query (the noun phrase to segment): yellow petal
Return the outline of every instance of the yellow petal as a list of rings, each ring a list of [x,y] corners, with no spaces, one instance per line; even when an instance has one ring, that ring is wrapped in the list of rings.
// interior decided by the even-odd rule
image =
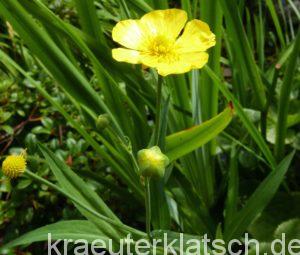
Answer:
[[[211,31],[208,25],[204,22],[195,19],[187,23],[187,24],[182,35],[178,39],[176,43],[176,47],[177,46],[179,51],[183,53],[186,52],[204,51],[211,47],[215,45],[215,36]]]
[[[141,19],[141,23],[145,26],[148,31],[148,35],[150,36],[154,36],[161,35],[167,36],[173,39],[176,39],[180,33],[184,26],[187,20],[187,14],[185,11],[177,9],[169,9],[167,10],[156,10],[148,13],[144,15]]]
[[[186,53],[180,54],[178,60],[173,62],[164,62],[158,63],[156,67],[159,74],[163,76],[166,76],[170,74],[179,74],[187,72],[193,69],[199,69],[203,67],[207,62],[209,57],[207,53],[203,52],[194,52],[192,53]],[[144,59],[145,58],[141,57],[142,62],[144,63]]]
[[[112,33],[112,37],[115,42],[117,42],[125,47],[132,49],[139,50],[143,49],[142,48],[143,42],[145,39],[145,32],[139,20],[125,20],[118,22],[116,26],[113,28]]]
[[[133,64],[136,64],[141,63],[140,60],[140,54],[138,51],[134,50],[127,49],[123,48],[117,48],[112,50],[112,57],[116,60],[120,62],[125,62]]]

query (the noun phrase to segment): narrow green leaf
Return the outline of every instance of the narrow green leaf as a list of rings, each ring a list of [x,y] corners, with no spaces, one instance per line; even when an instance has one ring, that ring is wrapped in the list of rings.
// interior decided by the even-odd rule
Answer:
[[[159,228],[168,229],[170,228],[171,221],[169,209],[165,192],[164,181],[165,180],[151,180],[150,184],[151,196],[151,218],[152,224],[155,229],[161,229]]]
[[[299,29],[294,46],[294,48],[289,60],[284,77],[282,85],[280,91],[279,103],[278,108],[278,117],[276,127],[276,137],[275,150],[275,154],[279,161],[283,156],[284,152],[285,140],[287,128],[287,123],[288,113],[289,109],[290,95],[292,88],[295,70],[296,70],[298,58],[300,50],[300,29]]]
[[[222,33],[223,13],[218,0],[200,0],[200,18],[209,25],[216,37],[216,45],[209,50],[209,60],[207,64],[213,71],[219,75],[221,74],[221,65],[220,60],[222,44]],[[200,148],[199,153],[196,153],[197,161],[201,161],[201,168],[198,163],[190,170],[200,172],[202,182],[198,184],[203,186],[203,190],[207,190],[206,195],[202,194],[206,199],[207,203],[211,205],[214,203],[216,189],[215,186],[215,175],[214,164],[216,152],[216,140],[214,139]],[[204,72],[195,69],[194,73],[199,72],[200,76],[198,83],[200,84],[192,84],[192,86],[199,86],[198,93],[194,96],[198,102],[198,110],[201,114],[200,123],[215,117],[218,113],[218,109],[219,99],[218,101],[219,90],[217,84]],[[195,124],[200,124],[196,122]],[[197,92],[196,88],[195,92]],[[197,106],[193,106],[193,108]]]
[[[84,32],[93,38],[98,42],[106,46],[106,40],[103,33],[101,26],[101,24],[98,19],[96,9],[93,0],[84,0],[86,1],[78,0],[73,0],[74,4],[75,2],[76,9],[78,13],[81,25],[82,28]],[[103,52],[104,51],[108,49],[102,48]]]
[[[39,148],[44,156],[46,161],[56,178],[58,182],[62,188],[65,192],[72,195],[75,199],[77,199],[86,206],[99,213],[111,219],[116,221],[117,223],[121,223],[119,219],[110,209],[98,195],[75,173],[63,162],[53,153],[44,146],[39,143]],[[106,235],[116,240],[121,237],[121,234],[112,226],[108,223],[102,220],[97,218],[89,212],[75,203],[76,206],[83,215],[88,219],[94,222],[100,231],[101,230]]]
[[[189,20],[192,19],[192,15],[191,2],[190,0],[181,0],[181,5],[182,9],[186,11],[188,15],[188,18]]]
[[[266,102],[265,89],[255,61],[251,47],[246,33],[244,29],[242,20],[238,6],[235,0],[226,0],[228,1],[219,0],[219,3],[222,7],[227,26],[228,37],[229,35],[231,40],[233,50],[236,51],[236,55],[240,64],[244,65],[246,71],[248,75],[251,82],[256,99],[257,104],[260,109],[264,108]]]
[[[49,150],[43,145],[39,144],[39,147],[45,158],[50,168],[63,189],[77,198],[83,201],[88,205],[93,208],[98,212],[112,219],[119,220],[117,217],[103,201],[84,181],[63,162],[59,159],[58,159],[56,155]]]
[[[151,6],[150,6],[143,0],[128,0],[128,2],[134,6],[139,10],[142,12],[149,12],[153,10]]]
[[[294,153],[291,153],[279,164],[275,170],[271,172],[268,176],[259,186],[249,199],[243,209],[237,213],[228,226],[225,230],[225,237],[226,241],[236,238],[240,237],[243,233],[249,227],[252,222],[264,209],[268,204],[275,194],[284,178],[285,175],[290,165],[294,155]]]
[[[86,220],[72,220],[68,221],[62,221],[52,224],[44,226],[40,228],[34,230],[23,235],[1,247],[0,251],[6,249],[16,247],[22,245],[27,245],[35,242],[46,241],[48,240],[48,233],[51,234],[51,240],[68,239],[77,240],[82,239],[86,240],[90,243],[97,239],[101,239],[105,242],[108,242],[108,237],[104,236],[101,232],[97,230],[92,223]]]
[[[226,84],[222,82],[218,76],[208,67],[207,66],[203,68],[215,82],[216,81],[220,90],[225,97],[229,100],[233,102],[234,108],[237,113],[237,114],[252,137],[255,141],[270,164],[273,169],[274,169],[276,165],[275,160],[268,146],[264,140],[260,133],[255,126],[249,119],[243,109],[243,108],[239,102],[229,90],[226,85]]]
[[[215,117],[210,120],[199,125],[193,127],[189,129],[178,132],[167,137],[165,143],[166,154],[169,158],[172,161],[177,159],[184,155],[185,155],[200,147],[202,145],[206,143],[218,135],[222,131],[227,127],[231,120],[233,115],[233,111],[231,107],[227,107],[224,111]]]
[[[237,151],[235,143],[234,145],[233,143],[231,151],[230,164],[227,189],[227,197],[225,211],[225,228],[237,212],[238,200],[238,187],[239,181],[238,168]]]
[[[283,47],[285,46],[285,42],[283,34],[281,27],[281,26],[277,13],[275,6],[273,2],[273,0],[266,0],[266,4],[268,8],[270,13],[273,20],[274,25],[281,45]]]

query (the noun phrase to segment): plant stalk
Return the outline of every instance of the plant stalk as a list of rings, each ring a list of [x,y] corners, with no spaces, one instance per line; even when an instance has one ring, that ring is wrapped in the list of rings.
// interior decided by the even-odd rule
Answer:
[[[145,182],[145,198],[146,216],[146,232],[148,236],[149,240],[151,240],[151,201],[150,184],[150,178],[148,177],[146,177]]]
[[[162,90],[163,78],[159,75],[158,74],[157,89],[156,106],[156,114],[154,136],[154,143],[159,146],[160,137],[161,117],[161,112],[162,94]]]

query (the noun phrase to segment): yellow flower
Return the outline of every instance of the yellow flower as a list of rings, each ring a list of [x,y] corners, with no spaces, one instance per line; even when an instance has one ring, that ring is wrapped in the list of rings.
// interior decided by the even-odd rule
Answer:
[[[3,161],[2,166],[2,170],[5,176],[6,176],[12,179],[15,178],[16,178],[23,174],[26,168],[26,161],[25,154],[24,152],[19,155],[11,155],[9,156]]]
[[[177,9],[170,9],[166,10],[157,10],[146,14],[139,20],[134,20],[130,19],[121,21],[113,28],[112,35],[112,39],[126,48],[117,48],[112,50],[112,55],[115,60],[122,62],[126,62],[134,64],[142,64],[151,67],[156,68],[159,74],[163,76],[188,72],[192,69],[198,69],[203,67],[208,61],[208,55],[205,51],[209,48],[215,45],[215,36],[210,30],[209,26],[205,23],[196,19],[189,21],[186,25],[187,15],[185,11]],[[184,27],[184,31],[180,34]]]

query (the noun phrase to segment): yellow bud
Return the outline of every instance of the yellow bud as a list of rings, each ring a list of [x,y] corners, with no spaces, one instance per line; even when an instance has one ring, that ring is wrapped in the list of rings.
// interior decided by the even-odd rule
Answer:
[[[163,154],[158,146],[154,146],[153,148],[140,150],[138,153],[138,158],[137,156],[139,166],[141,173],[142,176],[147,177],[161,178],[164,176],[166,167],[169,163],[169,160],[167,156]]]
[[[96,126],[98,131],[102,131],[103,130],[108,126],[109,126],[110,122],[109,115],[107,114],[103,114],[99,115],[96,121]]]
[[[26,168],[26,162],[25,153],[21,153],[20,155],[11,155],[9,156],[3,161],[2,166],[2,170],[4,175],[12,179],[21,176],[24,172]]]

